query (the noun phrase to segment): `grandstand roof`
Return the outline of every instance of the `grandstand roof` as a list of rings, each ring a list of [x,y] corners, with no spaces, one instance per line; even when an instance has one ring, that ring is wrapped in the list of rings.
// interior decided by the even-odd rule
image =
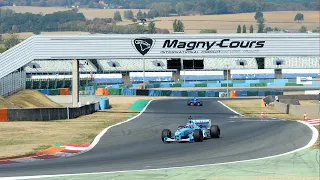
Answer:
[[[310,34],[306,33],[294,34],[279,34],[249,33],[247,34],[142,34],[144,35],[136,34],[132,35],[128,34],[124,35],[120,34],[114,35],[54,35],[56,36],[36,35],[31,37],[5,52],[0,55],[0,78],[27,64],[35,59],[47,59],[51,60],[58,59],[84,59],[127,58],[132,58],[141,59],[142,57],[151,58],[168,58],[191,57],[257,57],[280,56],[319,56],[319,33]],[[242,47],[239,46],[241,41],[244,41]]]

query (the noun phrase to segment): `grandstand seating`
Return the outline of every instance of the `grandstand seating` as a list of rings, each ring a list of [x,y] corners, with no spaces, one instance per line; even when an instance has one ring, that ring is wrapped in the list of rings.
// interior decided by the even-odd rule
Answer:
[[[104,71],[118,71],[116,72],[123,71],[143,71],[143,60],[139,59],[114,59],[112,60],[99,60],[98,63],[103,70]],[[175,71],[167,69],[167,60],[165,59],[146,59],[145,68],[146,71]]]
[[[282,69],[282,77],[287,79],[291,78],[295,78],[299,76],[302,77],[318,77],[320,73],[320,69]]]
[[[145,80],[152,82],[170,82],[174,79],[177,79],[189,81],[205,81],[224,80],[225,78],[223,70],[230,69],[231,79],[237,80],[246,79],[272,79],[276,78],[294,79],[298,76],[304,76],[319,77],[320,72],[319,61],[318,57],[267,57],[265,60],[265,69],[258,69],[257,63],[255,58],[204,58],[204,70],[192,70],[180,71],[180,74],[174,73],[175,69],[167,69],[167,59],[146,59],[145,69],[146,73]],[[98,64],[104,72],[111,72],[108,74],[97,74],[97,68],[92,63],[85,60],[80,60],[80,64],[84,64],[80,68],[80,72],[86,73],[88,74],[80,74],[80,86],[86,86],[89,84],[91,76],[88,72],[93,72],[93,82],[96,84],[119,84],[123,83],[123,78],[121,72],[130,72],[128,80],[134,83],[143,82],[143,59],[114,59],[112,60],[97,60]],[[44,89],[49,88],[70,88],[72,85],[71,81],[72,75],[42,75],[41,78],[34,75],[35,74],[49,73],[60,74],[70,74],[72,69],[72,60],[35,60],[26,67],[26,72],[29,74],[33,74],[32,78],[38,80],[27,82],[26,86],[29,88],[39,88]],[[274,70],[279,68],[282,69],[282,77],[279,71],[276,75]],[[281,65],[276,65],[276,61],[280,61],[284,63]],[[284,82],[279,83],[284,85]],[[117,74],[114,72],[120,72]]]
[[[145,72],[145,81],[156,82],[163,82],[167,81],[171,82],[172,80],[172,72]],[[131,83],[132,82],[143,82],[143,72],[130,72],[129,74]]]
[[[94,74],[94,82],[98,84],[119,84],[123,82],[122,78],[122,74]]]
[[[227,68],[230,69],[258,69],[258,66],[256,61],[255,58],[205,58],[204,61],[204,69],[207,70],[226,70]],[[244,62],[242,66],[240,62]]]
[[[34,60],[26,66],[25,71],[26,69],[26,73],[56,73],[71,72],[72,70],[72,60]],[[82,72],[97,72],[97,67],[94,66],[91,62],[84,60],[79,60],[79,71]]]
[[[314,68],[319,69],[319,57],[266,57],[265,60],[265,68],[268,69],[278,69],[276,68],[285,69],[312,69]],[[277,65],[276,62],[278,61],[282,61],[282,65]]]
[[[224,78],[223,71],[180,71],[180,80],[193,81],[198,81],[215,80],[223,80]]]
[[[248,69],[246,70],[232,70],[230,71],[231,77],[231,79],[270,79],[275,78],[275,76],[274,69]]]

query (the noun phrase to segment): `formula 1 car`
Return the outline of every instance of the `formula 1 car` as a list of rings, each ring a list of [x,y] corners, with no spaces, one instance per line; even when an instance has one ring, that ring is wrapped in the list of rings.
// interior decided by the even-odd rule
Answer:
[[[202,106],[203,104],[202,103],[198,98],[194,97],[195,98],[191,98],[191,99],[187,101],[187,105],[190,106]]]
[[[211,125],[211,120],[209,119],[189,119],[189,120],[186,126],[179,126],[177,130],[174,134],[174,136],[172,136],[171,130],[167,129],[163,129],[161,137],[162,141],[167,143],[174,142],[191,142],[189,143],[196,142],[201,142],[205,139],[215,138],[219,138],[220,136],[220,130],[219,126],[215,125]]]

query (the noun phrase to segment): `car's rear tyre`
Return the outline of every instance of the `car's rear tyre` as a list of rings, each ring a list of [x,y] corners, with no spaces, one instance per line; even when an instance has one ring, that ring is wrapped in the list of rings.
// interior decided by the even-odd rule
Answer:
[[[219,126],[215,125],[211,125],[210,130],[210,134],[211,138],[219,138],[220,136],[220,130]]]
[[[164,139],[164,138],[168,137],[166,138],[171,138],[171,131],[168,129],[164,129],[162,132],[161,138],[163,142],[165,142]]]
[[[204,138],[203,139],[203,134],[201,129],[196,129],[193,134],[195,142],[202,142]]]

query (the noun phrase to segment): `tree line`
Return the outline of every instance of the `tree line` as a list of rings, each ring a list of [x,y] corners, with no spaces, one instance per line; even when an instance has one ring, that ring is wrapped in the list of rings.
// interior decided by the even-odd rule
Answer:
[[[163,0],[160,2],[157,0],[105,0],[103,1],[95,0],[28,0],[0,0],[0,6],[11,6],[15,4],[19,6],[67,6],[67,7],[76,6],[92,8],[112,8],[135,9],[150,9],[150,13],[147,13],[148,18],[169,16],[169,14],[174,13],[181,15],[187,15],[191,12],[197,11],[198,12],[205,15],[216,14],[224,14],[243,13],[261,11],[277,11],[314,10],[319,10],[319,5],[318,0],[297,0],[293,1],[285,0],[258,0],[260,1],[252,0],[196,0],[198,1],[190,0]]]
[[[276,27],[266,27],[264,23],[266,20],[263,15],[263,12],[259,11],[257,11],[254,17],[257,23],[258,29],[257,28],[257,33],[265,33],[275,31],[280,31],[282,30]],[[294,21],[298,21],[298,23],[299,23],[304,20],[304,15],[301,13],[297,13],[293,19]],[[243,25],[241,28],[241,25],[238,25],[236,32],[237,33],[247,33],[247,29],[246,25]],[[297,31],[300,33],[306,33],[308,30],[306,26],[301,26],[299,30]],[[253,34],[254,30],[252,23],[250,26],[249,32]],[[319,32],[319,28],[317,28],[312,30],[313,33]]]
[[[15,13],[11,10],[0,9],[0,33],[15,32],[15,33],[24,32],[33,32],[34,34],[38,34],[42,31],[50,32],[55,31],[83,31],[93,33],[102,33],[106,34],[110,33],[117,34],[141,34],[150,32],[153,33],[169,33],[169,31],[165,29],[156,28],[153,22],[149,27],[142,26],[138,24],[124,25],[117,25],[115,20],[111,18],[96,18],[92,20],[87,20],[82,13],[77,12],[77,9],[66,11],[62,11],[44,15],[39,14],[23,13]]]

